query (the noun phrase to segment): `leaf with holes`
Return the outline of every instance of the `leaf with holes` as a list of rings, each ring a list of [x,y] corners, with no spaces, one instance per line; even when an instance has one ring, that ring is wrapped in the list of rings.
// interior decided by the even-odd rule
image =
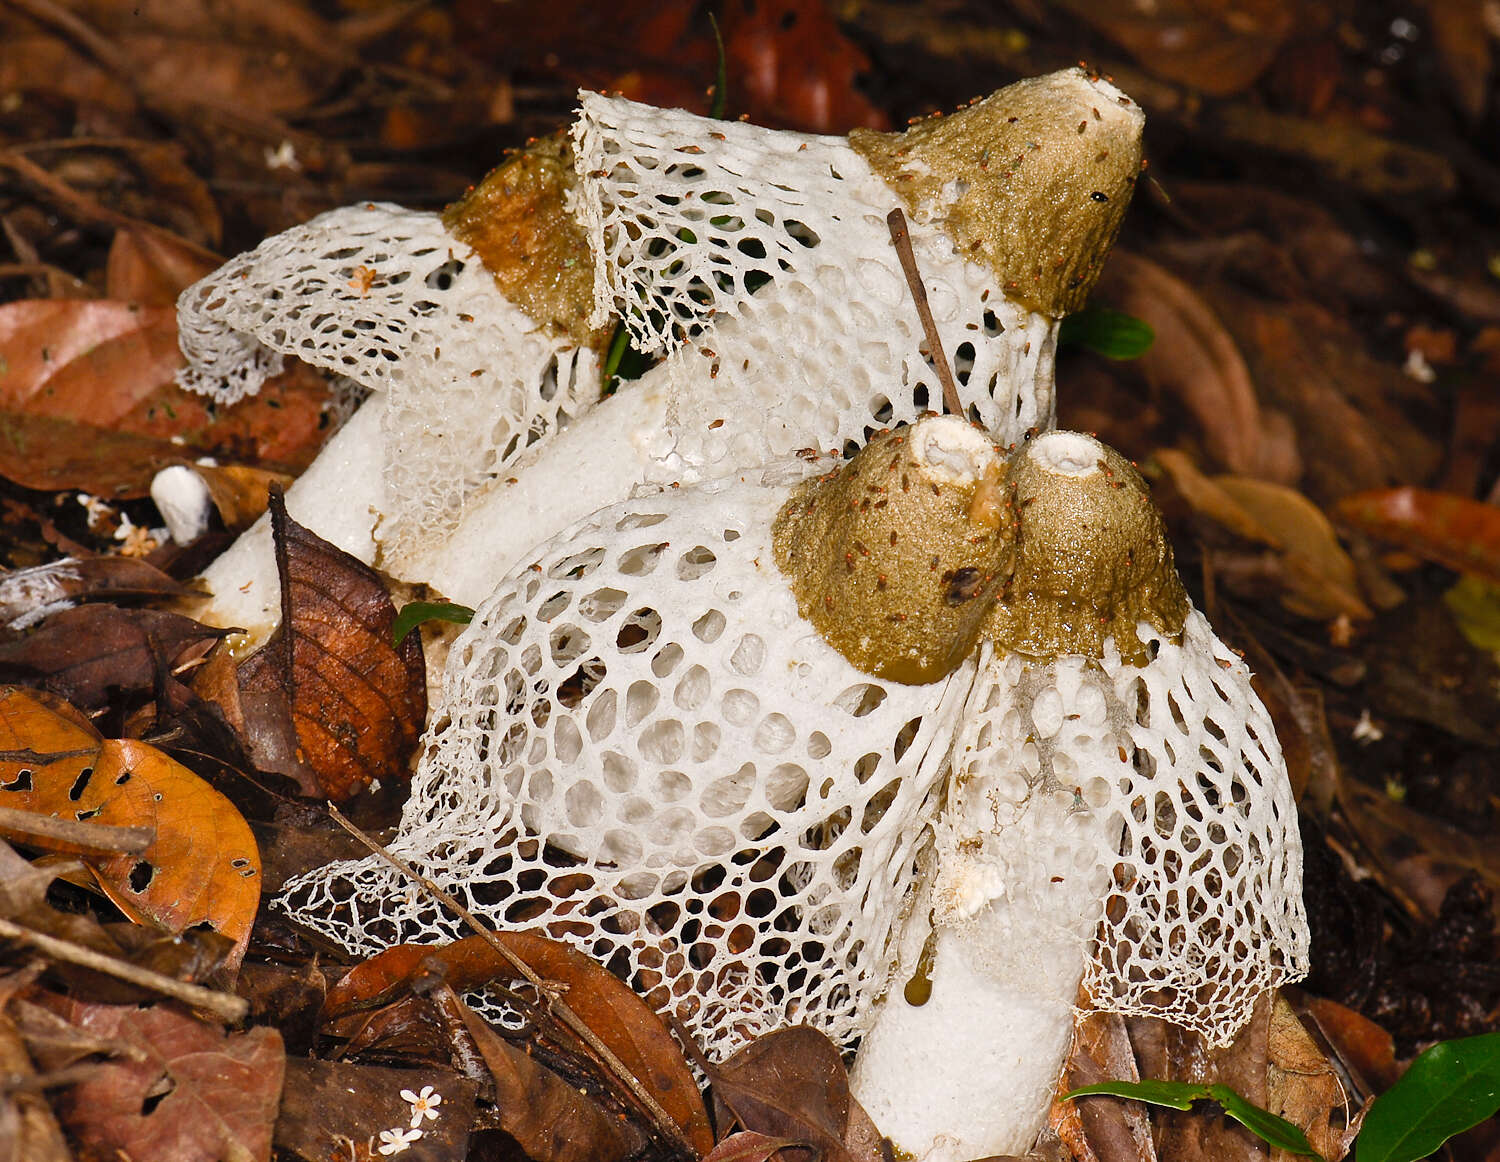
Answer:
[[[270,511],[281,589],[282,623],[268,643],[239,667],[240,696],[251,750],[259,766],[295,779],[306,795],[342,801],[367,788],[374,779],[404,781],[426,716],[426,680],[420,636],[409,635],[393,646],[396,611],[384,583],[373,570],[289,518],[279,489],[272,489]]]
[[[75,709],[41,692],[12,687],[0,690],[0,804],[65,819],[150,828],[155,838],[142,854],[105,857],[61,843],[48,843],[49,851],[83,855],[104,893],[134,921],[157,924],[175,933],[205,923],[236,943],[228,963],[236,966],[243,955],[259,902],[260,856],[248,824],[228,800],[198,776],[148,744],[133,740],[104,740]],[[19,841],[37,845],[35,836],[19,836]]]
[[[712,1148],[713,1138],[701,1096],[680,1050],[657,1014],[631,989],[601,965],[570,945],[525,930],[493,933],[498,940],[543,979],[568,986],[562,999],[659,1102],[701,1154]],[[437,962],[447,983],[458,993],[473,991],[493,981],[509,982],[520,978],[516,969],[484,937],[472,936],[444,946],[398,945],[354,967],[328,993],[323,1014],[332,1017],[392,999],[427,962]]]

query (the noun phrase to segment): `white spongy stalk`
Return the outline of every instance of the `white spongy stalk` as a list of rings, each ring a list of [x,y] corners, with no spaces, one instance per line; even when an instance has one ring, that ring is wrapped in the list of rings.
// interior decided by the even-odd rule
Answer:
[[[987,653],[954,742],[954,773],[927,861],[935,870],[902,931],[898,967],[851,1074],[855,1093],[886,1133],[908,1152],[931,1159],[1026,1152],[1041,1127],[1071,1033],[1071,1010],[1081,978],[1098,1009],[1166,1018],[1223,1045],[1242,1027],[1260,993],[1306,974],[1309,938],[1301,897],[1301,850],[1294,802],[1269,717],[1250,686],[1248,672],[1193,609],[1177,644],[1141,623],[1138,632],[1156,656],[1143,668],[1122,663],[1111,639],[1101,660],[1072,656],[1045,663]]]
[[[1028,664],[1017,655],[996,659],[988,644],[956,738],[954,767],[943,812],[935,824],[930,881],[903,929],[899,968],[860,1047],[851,1080],[859,1100],[901,1149],[928,1160],[1025,1153],[1037,1137],[1071,1036],[1073,1008],[1110,877],[1099,853],[1117,849],[1123,825],[1109,810],[1113,787],[1129,776],[1130,723],[1110,678],[1091,660],[1073,655],[1047,665]]]
[[[580,183],[575,201],[596,261],[596,318],[618,313],[642,348],[653,353],[695,352],[719,382],[719,393],[683,394],[674,414],[681,454],[692,460],[716,460],[714,445],[732,446],[736,433],[711,427],[716,419],[735,424],[780,455],[791,452],[777,426],[819,449],[864,443],[866,430],[906,422],[940,405],[941,391],[925,352],[925,339],[885,218],[900,200],[843,139],[767,130],[585,93],[574,134]],[[1028,429],[1054,426],[1055,323],[1005,299],[990,268],[956,253],[952,239],[937,226],[911,223],[910,236],[943,346],[954,362],[964,409],[1003,445],[1020,439]],[[724,408],[719,399],[736,400],[743,414]]]
[[[285,503],[291,518],[366,564],[374,563],[378,552],[375,530],[384,495],[384,456],[381,429],[388,397],[379,392],[366,401],[324,447],[307,470],[286,490]],[[211,595],[208,605],[194,614],[212,625],[242,629],[254,643],[268,638],[281,619],[280,589],[269,518],[263,515],[199,575]]]
[[[884,952],[923,825],[924,804],[941,771],[972,666],[933,686],[892,685],[857,671],[806,623],[773,560],[770,527],[790,488],[753,481],[724,481],[636,498],[601,511],[554,539],[500,585],[451,651],[444,714],[431,733],[393,849],[494,925],[531,927],[567,940],[622,971],[652,1004],[682,1019],[717,1058],[768,1029],[805,1020],[848,1045],[885,976]],[[291,883],[282,902],[292,916],[362,953],[398,941],[436,942],[461,935],[460,925],[377,860],[321,868]]]
[[[501,294],[474,251],[446,232],[438,216],[380,203],[333,210],[264,242],[185,291],[179,299],[179,342],[189,366],[178,377],[183,385],[228,403],[254,392],[287,354],[388,395],[384,421],[384,521],[379,534],[391,558],[386,567],[400,576],[402,560],[429,539],[455,529],[470,498],[490,484],[527,445],[598,399],[594,356],[533,321]]]

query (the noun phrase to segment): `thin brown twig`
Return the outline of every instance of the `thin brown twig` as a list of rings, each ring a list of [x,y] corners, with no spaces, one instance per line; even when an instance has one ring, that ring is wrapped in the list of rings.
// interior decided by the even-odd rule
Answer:
[[[689,1157],[697,1155],[676,1122],[615,1053],[562,1001],[555,988],[541,978],[524,960],[503,944],[495,934],[455,897],[419,873],[409,864],[380,845],[350,821],[330,802],[327,806],[332,818],[371,852],[411,879],[436,900],[446,906],[502,956],[546,1001],[549,1012],[580,1039],[628,1090],[650,1117],[656,1129]]]
[[[0,805],[0,830],[25,842],[36,840],[62,842],[91,853],[108,854],[138,854],[145,851],[155,838],[154,828],[121,826],[76,821]]]
[[[52,959],[94,970],[180,1001],[193,1008],[208,1011],[230,1023],[238,1023],[249,1013],[249,1003],[241,997],[181,981],[68,941],[51,936],[0,917],[0,939],[13,940],[26,945]]]
[[[887,218],[888,227],[924,329],[935,370],[941,385],[945,411],[962,417],[964,412],[953,373],[937,330],[911,244],[906,218],[902,209],[898,207],[891,211]]]

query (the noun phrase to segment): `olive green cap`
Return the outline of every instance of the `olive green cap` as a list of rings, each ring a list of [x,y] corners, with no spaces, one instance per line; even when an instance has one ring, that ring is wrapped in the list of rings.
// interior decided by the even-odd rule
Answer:
[[[1073,432],[1048,432],[1023,445],[1013,457],[1003,485],[1005,514],[1011,548],[985,633],[1001,648],[1044,660],[1066,655],[1102,656],[1105,639],[1113,637],[1123,659],[1135,666],[1151,660],[1136,630],[1143,620],[1171,639],[1179,636],[1190,604],[1175,569],[1163,521],[1143,478],[1126,459],[1091,436]]]
[[[1000,535],[1003,454],[988,436],[957,417],[930,416],[906,428],[879,433],[859,453],[827,475],[802,483],[783,507],[772,526],[776,564],[790,576],[800,610],[829,644],[863,672],[905,684],[936,682],[956,669],[975,647],[994,596],[1005,546]]]
[[[455,237],[472,247],[492,274],[500,291],[536,322],[570,336],[577,344],[602,350],[610,335],[609,328],[589,329],[587,321],[593,306],[593,261],[585,232],[566,207],[575,179],[571,145],[563,134],[539,139],[488,174],[480,184],[443,212],[443,225]]]
[[[1030,309],[1057,318],[1082,306],[1115,239],[1141,169],[1144,114],[1133,101],[1107,81],[1075,68],[1017,82],[954,114],[929,117],[900,134],[855,129],[849,143],[896,192],[915,219],[943,224],[961,253],[981,255],[997,275],[1003,294]]]

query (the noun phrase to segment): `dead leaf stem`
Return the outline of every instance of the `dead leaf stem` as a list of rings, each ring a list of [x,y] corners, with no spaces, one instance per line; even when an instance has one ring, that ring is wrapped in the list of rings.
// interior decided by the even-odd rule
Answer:
[[[150,846],[155,837],[154,829],[146,827],[120,826],[74,821],[37,812],[0,806],[0,830],[27,841],[25,837],[62,842],[86,849],[91,853],[116,854],[140,854]]]
[[[923,326],[935,370],[940,382],[946,411],[957,416],[964,416],[964,410],[958,394],[953,373],[938,333],[912,247],[904,211],[898,206],[889,213],[887,220],[893,245],[896,249]]]
[[[103,973],[180,1001],[193,1008],[209,1012],[229,1023],[238,1023],[249,1013],[249,1003],[241,997],[187,983],[56,937],[50,936],[0,917],[0,938],[18,941],[53,959]]]
[[[380,845],[345,817],[330,801],[327,808],[334,821],[378,857],[384,860],[457,915],[527,981],[545,1001],[549,1012],[580,1039],[627,1089],[650,1117],[654,1129],[689,1158],[697,1154],[675,1121],[624,1063],[562,1000],[555,989],[509,948],[455,897],[419,873],[409,864]]]

